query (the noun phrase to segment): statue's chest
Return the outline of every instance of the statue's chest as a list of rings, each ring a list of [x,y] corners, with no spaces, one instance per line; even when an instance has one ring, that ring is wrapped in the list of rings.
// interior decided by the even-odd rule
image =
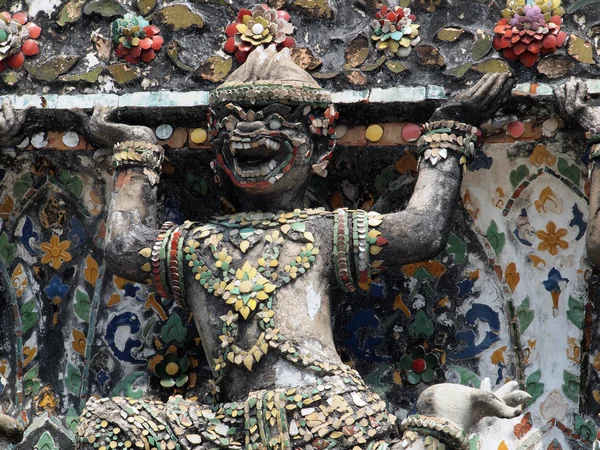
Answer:
[[[192,274],[188,282],[197,283],[216,301],[226,306],[227,313],[220,318],[223,323],[223,334],[218,338],[221,342],[219,354],[215,361],[215,370],[218,374],[224,366],[229,363],[246,366],[249,370],[272,348],[277,348],[281,344],[288,347],[276,326],[277,320],[274,306],[278,293],[298,279],[314,271],[320,251],[315,236],[319,217],[331,214],[320,210],[311,210],[277,214],[250,213],[217,218],[211,223],[199,226],[190,222],[184,225],[186,239],[182,248],[182,258]],[[240,348],[237,344],[241,326],[250,321],[257,321],[260,330],[259,335],[254,345],[246,349]]]

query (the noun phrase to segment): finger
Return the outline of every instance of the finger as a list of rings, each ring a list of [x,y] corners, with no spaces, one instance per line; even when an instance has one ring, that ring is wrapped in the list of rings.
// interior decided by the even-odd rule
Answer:
[[[473,88],[474,89],[471,95],[473,98],[482,96],[486,95],[495,84],[499,74],[497,73],[488,73],[483,76],[480,80]]]
[[[566,108],[566,85],[563,84],[554,88],[554,93],[559,111],[562,118],[567,119],[568,114]]]
[[[495,391],[495,393],[499,398],[503,398],[503,396],[508,394],[518,389],[519,384],[515,381],[511,381],[505,384]]]
[[[532,399],[531,395],[524,391],[520,390],[515,390],[515,391],[507,394],[502,397],[502,400],[508,405],[512,407],[516,407],[529,401]]]
[[[95,106],[93,112],[92,116],[92,120],[96,121],[105,122],[110,121],[110,119],[117,109],[116,107],[111,107],[101,105]]]
[[[487,392],[491,392],[492,391],[491,382],[488,376],[481,382],[480,387],[480,389]]]
[[[501,99],[509,95],[512,88],[512,82],[508,81],[510,77],[509,74],[504,73],[502,74],[497,74],[500,75],[496,78],[494,83],[486,94],[486,98],[492,99],[494,100]]]
[[[7,99],[5,98],[2,103],[2,105],[5,121],[9,124],[10,124],[14,123],[15,119],[14,109],[12,106],[11,102]]]

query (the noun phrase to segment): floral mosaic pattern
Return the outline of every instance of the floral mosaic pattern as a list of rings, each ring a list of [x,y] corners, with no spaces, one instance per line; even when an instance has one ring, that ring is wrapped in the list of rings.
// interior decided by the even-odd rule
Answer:
[[[12,15],[7,11],[0,13],[0,73],[7,69],[18,69],[22,67],[25,61],[25,56],[36,56],[40,51],[39,46],[36,41],[40,36],[41,32],[41,28],[33,22],[28,21],[28,15],[24,12],[20,12]]]
[[[227,40],[224,46],[224,50],[228,53],[234,54],[235,58],[240,64],[244,63],[248,56],[257,46],[264,45],[264,46],[275,45],[278,49],[294,47],[295,41],[292,35],[294,28],[290,22],[291,18],[288,12],[281,10],[277,10],[270,8],[265,5],[256,5],[251,10],[245,9],[241,9],[238,14],[237,21],[231,24],[226,28]]]
[[[137,64],[142,61],[148,63],[156,58],[156,52],[161,49],[164,41],[163,37],[159,35],[160,31],[158,27],[152,25],[145,19],[132,13],[128,13],[123,18],[115,20],[111,26],[111,30],[113,38],[113,43],[116,45],[115,50],[116,55],[133,64]]]
[[[567,33],[561,30],[565,11],[560,5],[560,0],[538,0],[527,4],[522,0],[508,0],[507,7],[503,12],[503,18],[499,21],[494,29],[495,35],[493,43],[495,50],[502,51],[503,57],[510,61],[519,61],[526,67],[531,68],[539,61],[541,54],[553,53],[559,48],[563,46],[567,38]]]
[[[409,8],[396,7],[392,8],[385,6],[375,15],[375,19],[371,23],[371,27],[373,31],[371,38],[376,44],[376,48],[391,57],[395,56],[404,57],[408,56],[412,50],[420,41],[419,30],[420,26],[415,23],[416,17]]]

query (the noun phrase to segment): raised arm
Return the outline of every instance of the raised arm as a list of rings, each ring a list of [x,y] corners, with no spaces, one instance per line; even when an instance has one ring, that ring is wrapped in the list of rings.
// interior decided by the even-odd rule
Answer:
[[[383,256],[386,266],[399,266],[409,263],[431,259],[444,249],[449,233],[454,212],[457,204],[462,178],[463,167],[472,153],[472,142],[477,140],[477,126],[494,115],[506,97],[510,95],[513,82],[509,74],[486,74],[479,82],[469,89],[460,93],[439,108],[425,127],[426,133],[419,142],[421,158],[418,179],[412,196],[406,209],[400,212],[392,213],[385,216],[379,230],[389,242],[385,248]]]
[[[588,98],[587,91],[587,85],[583,82],[572,79],[565,84],[554,88],[558,106],[563,118],[571,124],[581,126],[587,133],[586,137],[590,148],[589,156],[590,162],[590,174],[591,180],[589,204],[589,214],[586,241],[587,256],[594,265],[600,266],[600,171],[597,167],[597,162],[600,157],[600,104],[592,105]]]
[[[0,148],[4,148],[11,147],[18,143],[19,134],[27,116],[27,109],[19,110],[15,110],[9,100],[5,98],[2,102],[0,109]]]
[[[159,231],[156,221],[157,205],[157,188],[163,156],[163,149],[155,144],[156,140],[153,131],[146,127],[125,125],[111,122],[110,117],[115,113],[114,109],[101,107],[95,109],[91,118],[80,113],[87,137],[94,143],[114,149],[112,163],[115,168],[114,185],[108,210],[107,231],[105,246],[105,257],[111,271],[121,277],[138,282],[147,281],[151,275],[151,252]]]

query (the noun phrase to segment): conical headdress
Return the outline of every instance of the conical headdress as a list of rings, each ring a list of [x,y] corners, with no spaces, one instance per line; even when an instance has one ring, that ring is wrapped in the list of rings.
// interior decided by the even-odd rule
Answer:
[[[308,73],[293,62],[290,51],[287,47],[278,52],[273,45],[266,48],[259,47],[250,54],[246,62],[229,76],[223,84],[210,93],[210,104],[219,104],[232,102],[244,104],[263,104],[277,102],[289,104],[308,104],[318,106],[326,106],[331,103],[331,93],[320,86]]]

